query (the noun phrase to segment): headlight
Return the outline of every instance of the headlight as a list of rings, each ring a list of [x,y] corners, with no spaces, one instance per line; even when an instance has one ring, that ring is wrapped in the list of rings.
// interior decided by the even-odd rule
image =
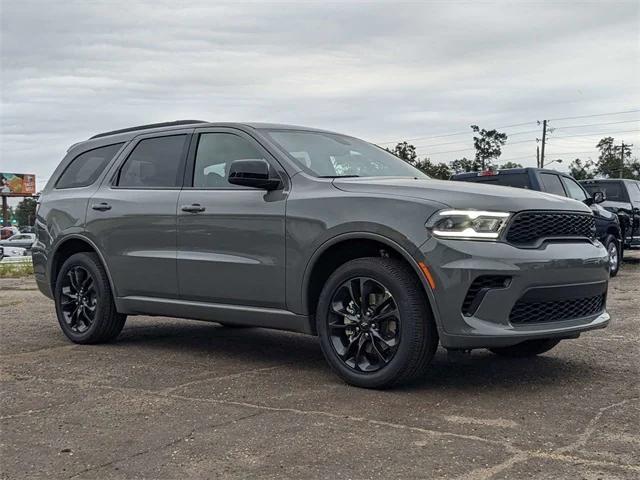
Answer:
[[[443,210],[433,215],[427,222],[426,227],[434,236],[444,238],[494,240],[497,239],[507,223],[511,214],[507,212],[481,211],[475,210]]]

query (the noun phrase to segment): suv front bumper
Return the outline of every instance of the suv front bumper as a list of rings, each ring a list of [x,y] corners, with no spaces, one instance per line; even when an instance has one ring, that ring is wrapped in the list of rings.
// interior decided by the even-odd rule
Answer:
[[[442,346],[451,349],[465,349],[510,346],[530,339],[549,338],[575,338],[583,331],[606,327],[610,318],[605,309],[609,269],[607,252],[600,242],[546,243],[536,249],[517,248],[506,243],[441,239],[431,238],[420,248],[437,286],[433,291],[434,312]],[[475,280],[484,276],[497,276],[506,278],[504,287],[487,289],[469,310],[469,290]],[[463,314],[463,303],[467,307]]]

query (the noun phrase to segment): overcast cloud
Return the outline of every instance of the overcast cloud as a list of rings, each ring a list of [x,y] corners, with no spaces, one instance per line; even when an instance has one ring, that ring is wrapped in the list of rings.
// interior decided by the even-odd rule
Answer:
[[[423,138],[467,131],[472,123],[488,128],[531,122],[502,130],[512,134],[501,158],[535,166],[536,120],[640,110],[640,2],[475,2],[363,3],[359,2],[285,3],[137,1],[1,1],[1,87],[2,93],[0,171],[36,172],[41,188],[70,144],[102,131],[153,122],[189,118],[217,121],[263,121],[301,124],[344,132],[376,142],[415,138],[421,154],[440,162],[473,155],[471,134],[436,138]],[[616,138],[640,146],[640,112],[555,121],[547,158],[593,157],[595,143],[608,131]],[[580,128],[575,126],[616,122],[626,122]]]

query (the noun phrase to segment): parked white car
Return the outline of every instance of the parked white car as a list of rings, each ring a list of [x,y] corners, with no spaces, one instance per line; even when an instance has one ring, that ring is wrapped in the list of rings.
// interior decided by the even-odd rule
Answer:
[[[0,241],[0,246],[11,247],[20,247],[29,250],[32,246],[36,239],[36,235],[32,233],[18,233],[5,240]]]
[[[4,258],[23,257],[28,255],[27,249],[21,247],[5,246],[0,246],[0,260],[3,260]]]

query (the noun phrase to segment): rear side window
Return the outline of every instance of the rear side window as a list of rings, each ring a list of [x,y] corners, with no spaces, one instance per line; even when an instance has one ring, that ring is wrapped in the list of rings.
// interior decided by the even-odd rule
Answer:
[[[179,186],[182,182],[182,174],[181,167],[187,135],[174,135],[141,140],[136,146],[125,162],[120,171],[118,178],[117,185],[123,187],[140,188],[162,188]]]
[[[549,193],[562,196],[566,196],[566,194],[559,178],[558,175],[545,173],[540,173],[540,179],[542,186],[542,191]]]
[[[73,159],[59,178],[56,184],[56,189],[61,189],[83,187],[93,184],[110,161],[120,149],[124,143],[119,143],[94,149],[81,154]]]

